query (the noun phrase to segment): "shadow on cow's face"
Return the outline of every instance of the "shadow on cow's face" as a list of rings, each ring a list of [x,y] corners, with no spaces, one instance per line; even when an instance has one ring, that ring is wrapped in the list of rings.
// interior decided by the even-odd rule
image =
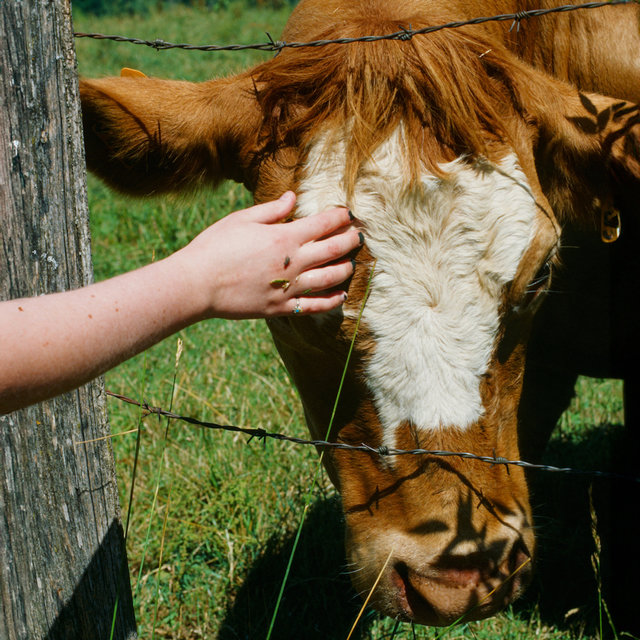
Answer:
[[[518,460],[517,410],[524,364],[524,345],[539,285],[536,274],[554,248],[558,237],[554,222],[541,213],[529,191],[517,182],[527,180],[515,164],[505,178],[503,168],[455,162],[443,178],[425,175],[421,184],[407,187],[397,173],[400,162],[385,162],[395,138],[378,151],[348,202],[366,238],[343,310],[322,317],[276,319],[269,324],[280,352],[298,387],[313,437],[326,438],[331,410],[345,365],[346,376],[331,434],[338,442],[396,449],[462,452]],[[534,543],[527,486],[522,469],[451,457],[408,455],[386,457],[358,452],[325,452],[324,463],[342,496],[347,528],[347,557],[354,586],[364,595],[378,582],[373,599],[379,609],[394,617],[432,625],[447,625],[460,618],[473,619],[492,615],[520,593],[529,580]],[[298,215],[312,215],[330,204],[347,203],[336,176],[341,165],[339,148],[333,148],[328,161],[311,153],[306,165],[314,170],[301,176]],[[347,364],[346,355],[360,317],[352,360]],[[510,190],[508,199],[493,198],[500,191]],[[526,285],[537,282],[532,292]]]
[[[339,451],[325,454],[324,463],[342,496],[345,515],[347,563],[356,590],[365,596],[380,577],[372,602],[390,616],[432,625],[446,625],[463,616],[467,619],[482,618],[497,612],[520,593],[530,578],[535,543],[527,487],[522,469],[451,457],[412,455],[384,457],[359,452]],[[516,428],[519,371],[523,371],[523,347],[518,345],[504,362],[494,361],[491,368],[495,375],[482,378],[483,391],[494,398],[483,418],[465,429],[453,428],[425,431],[405,422],[396,429],[392,448],[441,450],[518,459]],[[299,388],[314,437],[324,438],[341,368],[339,355],[330,363],[325,348],[317,358],[300,343],[295,349],[291,339],[298,331],[310,344],[323,345],[331,334],[334,352],[343,339],[340,331],[312,333],[314,327],[323,327],[317,319],[305,318],[301,327],[288,326],[284,342],[278,339],[286,320],[270,322],[275,338]],[[336,415],[334,438],[355,446],[364,442],[375,448],[384,445],[385,438],[375,406],[363,375],[362,353],[358,353],[347,377]],[[371,339],[363,327],[364,349]]]
[[[605,166],[615,165],[639,179],[637,108],[595,94],[587,97],[517,61],[493,42],[444,32],[424,40],[324,49],[321,56],[311,49],[289,50],[250,73],[198,85],[138,77],[81,82],[88,166],[111,184],[138,195],[187,188],[228,177],[246,183],[259,201],[273,198],[292,187],[299,194],[297,216],[313,215],[330,206],[347,205],[355,215],[366,239],[343,309],[320,317],[283,318],[268,322],[274,339],[301,395],[309,428],[316,439],[328,436],[347,443],[389,448],[443,450],[518,460],[517,417],[527,333],[537,294],[546,287],[544,268],[559,239],[555,214],[595,216],[611,202]],[[390,615],[436,625],[491,615],[516,596],[529,579],[534,543],[527,487],[522,469],[435,455],[380,457],[372,454],[343,451],[325,455],[324,463],[343,500],[347,529],[347,553],[355,586],[363,594],[381,579],[373,597],[379,608]],[[330,417],[343,372],[346,376],[333,423]],[[396,28],[395,18],[378,26],[384,32]],[[351,362],[346,356],[358,325]]]
[[[374,599],[381,610],[392,616],[432,625],[447,625],[460,618],[468,620],[486,617],[501,609],[520,593],[529,580],[534,549],[534,538],[526,483],[522,470],[452,457],[409,455],[386,458],[358,453],[337,452],[332,455],[342,491],[347,529],[347,555],[354,571],[352,578],[357,589],[365,595],[380,576]],[[405,423],[397,431],[397,447],[406,450],[418,448],[439,451],[472,452],[482,455],[518,459],[517,441],[512,436],[514,425],[503,425],[499,428],[480,422],[463,432],[453,430],[423,435]],[[340,438],[355,443],[359,440],[348,436],[354,428],[350,424],[340,432]]]
[[[357,589],[365,596],[380,576],[380,582],[373,598],[379,608],[390,616],[431,625],[447,625],[457,621],[483,618],[500,610],[516,596],[529,581],[533,540],[525,494],[523,505],[510,496],[509,505],[496,502],[478,490],[468,472],[456,469],[454,465],[431,459],[422,463],[413,471],[404,476],[403,463],[395,472],[403,478],[396,480],[392,495],[376,489],[364,503],[351,505],[346,511],[348,555],[357,569],[352,578]],[[502,491],[518,484],[500,482]],[[422,496],[422,509],[417,508],[416,495]],[[481,485],[487,489],[491,483],[484,480]]]

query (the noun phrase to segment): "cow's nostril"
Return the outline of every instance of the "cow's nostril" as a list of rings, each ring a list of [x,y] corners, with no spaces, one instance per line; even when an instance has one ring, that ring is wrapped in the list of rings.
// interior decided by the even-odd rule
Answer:
[[[508,565],[507,569],[512,585],[511,591],[514,597],[521,592],[530,580],[532,572],[531,559],[531,554],[523,541],[518,541],[514,546],[507,561]]]
[[[514,546],[511,552],[510,559],[511,567],[512,571],[517,571],[521,570],[531,562],[531,555],[523,541],[519,540]]]

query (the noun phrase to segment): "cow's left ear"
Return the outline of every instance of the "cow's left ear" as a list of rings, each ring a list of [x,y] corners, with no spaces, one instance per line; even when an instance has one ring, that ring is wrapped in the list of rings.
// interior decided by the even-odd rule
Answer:
[[[537,139],[534,146],[535,162],[542,189],[559,218],[570,218],[590,224],[598,224],[602,216],[613,209],[617,189],[631,185],[640,187],[640,105],[592,93],[581,93],[566,84],[546,79],[546,98],[534,100],[526,106],[536,105],[530,111],[537,128]]]
[[[136,195],[145,195],[190,189],[227,178],[242,182],[250,181],[249,168],[261,124],[261,117],[252,79],[246,75],[200,83],[161,80],[128,73],[121,77],[81,81],[80,85],[87,161],[88,168],[116,189]]]

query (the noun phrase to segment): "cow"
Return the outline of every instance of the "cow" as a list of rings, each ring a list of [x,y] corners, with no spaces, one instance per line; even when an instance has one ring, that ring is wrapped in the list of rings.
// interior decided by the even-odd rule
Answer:
[[[322,316],[294,316],[268,321],[278,350],[297,387],[312,437],[374,448],[448,450],[516,461],[523,451],[535,456],[547,435],[534,418],[549,363],[543,355],[548,322],[540,330],[534,320],[561,262],[563,231],[575,228],[598,243],[617,234],[619,192],[633,190],[640,176],[638,109],[640,98],[640,7],[632,5],[543,17],[514,24],[495,22],[449,29],[407,39],[283,49],[270,60],[238,75],[197,84],[142,77],[87,79],[80,81],[88,168],[118,190],[140,196],[193,189],[231,179],[246,185],[258,203],[276,198],[288,188],[298,193],[296,216],[311,216],[330,206],[349,206],[365,236],[344,307]],[[377,583],[372,602],[382,612],[397,619],[438,626],[491,616],[522,593],[530,579],[536,546],[528,486],[522,468],[433,455],[388,457],[346,450],[324,452],[325,468],[341,495],[346,525],[346,551],[355,590],[365,594]],[[303,0],[293,11],[281,39],[286,42],[358,37],[426,27],[483,15],[562,5],[561,0],[489,0],[479,3],[462,0]],[[531,333],[540,346],[527,365],[527,346]],[[344,371],[342,395],[331,423],[332,405]],[[549,415],[562,409],[563,399],[550,403]],[[596,369],[612,367],[605,355]],[[355,333],[352,357],[346,360]]]

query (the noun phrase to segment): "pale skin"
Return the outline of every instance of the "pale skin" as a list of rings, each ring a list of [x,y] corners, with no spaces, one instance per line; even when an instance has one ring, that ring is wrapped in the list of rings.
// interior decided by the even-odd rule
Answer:
[[[3,363],[0,369],[0,413],[6,413],[76,388],[172,334],[196,322],[213,317],[241,319],[324,312],[336,308],[346,300],[346,293],[336,288],[353,274],[353,262],[343,257],[362,243],[362,236],[352,225],[352,218],[345,208],[330,209],[316,216],[282,224],[294,207],[295,195],[288,191],[278,200],[233,213],[205,230],[184,248],[164,259],[137,270],[77,290],[37,297],[0,302],[0,351]]]

